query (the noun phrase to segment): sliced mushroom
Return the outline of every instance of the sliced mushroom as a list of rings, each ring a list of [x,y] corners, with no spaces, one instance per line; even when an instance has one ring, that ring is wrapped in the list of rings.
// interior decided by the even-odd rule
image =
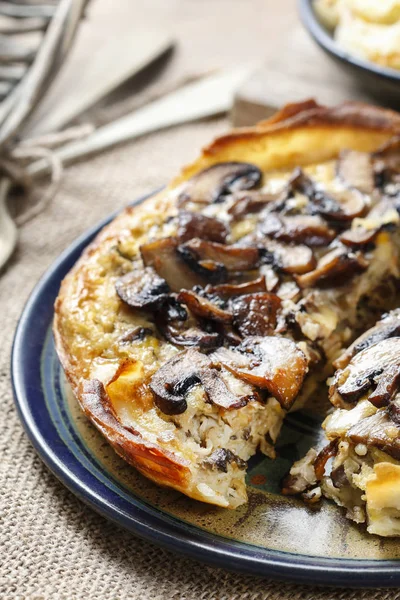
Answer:
[[[252,400],[258,400],[258,394],[248,385],[233,386],[229,387],[216,369],[213,369],[209,358],[193,349],[178,354],[164,364],[151,378],[149,386],[155,396],[155,402],[159,409],[166,414],[174,415],[183,413],[187,408],[186,396],[190,389],[197,385],[201,385],[209,401],[224,409],[240,408]]]
[[[215,295],[220,297],[226,299],[244,294],[250,294],[260,292],[266,292],[267,290],[265,277],[262,276],[258,278],[241,284],[222,284],[215,286],[208,285],[205,289],[206,294],[211,297]]]
[[[397,460],[400,460],[400,427],[392,420],[388,411],[384,410],[380,410],[373,415],[363,419],[351,427],[346,436],[354,444],[364,444],[368,447],[376,447],[388,454]]]
[[[133,308],[138,309],[144,308],[153,310],[160,307],[165,300],[169,292],[169,287],[164,279],[158,275],[152,267],[146,267],[142,269],[135,269],[118,279],[115,284],[116,291],[119,297],[127,304]]]
[[[204,349],[212,349],[217,347],[221,341],[221,336],[218,332],[211,330],[206,326],[202,327],[193,317],[190,318],[185,308],[174,298],[170,296],[163,306],[162,310],[157,311],[155,314],[156,325],[163,336],[170,342],[176,345],[185,347],[190,346],[198,347]]]
[[[135,341],[143,341],[146,336],[151,335],[155,335],[154,332],[151,328],[143,327],[138,326],[129,331],[122,336],[118,340],[120,344],[127,344],[131,343]]]
[[[338,221],[347,221],[362,215],[366,208],[366,203],[363,194],[356,189],[345,189],[339,192],[325,191],[320,187],[300,169],[296,169],[291,178],[289,184],[293,192],[298,192],[306,195],[309,201],[308,212],[314,215],[320,215],[329,220]]]
[[[400,308],[385,315],[381,320],[377,322],[375,326],[365,332],[353,342],[341,356],[334,361],[333,367],[342,369],[346,367],[354,356],[360,352],[386,339],[400,336]]]
[[[221,221],[215,218],[208,217],[200,213],[185,211],[180,211],[178,215],[178,228],[177,235],[181,243],[189,240],[193,238],[198,238],[203,240],[221,243],[224,243],[229,233],[228,227]]]
[[[314,465],[315,474],[318,482],[323,478],[325,472],[325,468],[328,460],[336,455],[338,451],[338,447],[339,439],[333,440],[326,446],[321,450],[316,458]]]
[[[272,213],[268,213],[263,221],[260,225],[260,229],[263,234],[284,242],[304,243],[309,246],[323,246],[327,245],[336,237],[336,231],[329,227],[323,219],[319,216],[305,215],[284,216]]]
[[[383,188],[384,192],[389,195],[394,196],[399,194],[400,188],[400,136],[395,136],[380,147],[373,155],[375,178],[378,187]]]
[[[213,242],[209,242],[194,238],[178,248],[185,261],[189,262],[188,257],[189,253],[198,264],[203,265],[210,262],[218,265],[222,265],[228,272],[239,272],[253,269],[258,265],[259,259],[259,253],[257,248],[253,247],[246,247],[230,245],[225,245]]]
[[[182,291],[178,296],[178,301],[186,304],[190,311],[195,315],[199,317],[228,324],[232,322],[233,317],[231,313],[218,307],[218,306],[206,298],[192,291]]]
[[[350,150],[341,151],[337,164],[338,176],[348,187],[358,189],[361,193],[370,194],[374,191],[374,175],[371,157],[371,155],[367,153]]]
[[[256,214],[268,207],[277,210],[282,207],[288,196],[286,187],[282,192],[274,193],[266,193],[257,191],[253,191],[240,194],[239,196],[227,211],[234,221],[239,220],[250,214]]]
[[[329,252],[319,260],[316,269],[310,272],[296,277],[296,281],[301,288],[328,286],[338,286],[347,283],[349,278],[361,273],[367,268],[369,263],[362,254],[356,252],[352,252],[343,247],[337,247]]]
[[[256,293],[239,296],[232,300],[230,304],[231,310],[233,314],[234,324],[243,337],[254,336],[264,336],[272,334],[276,326],[277,318],[277,313],[281,305],[281,301],[279,297],[272,293],[265,292],[263,293]]]
[[[294,246],[281,243],[274,240],[268,240],[266,239],[262,241],[264,247],[260,247],[261,263],[271,265],[274,269],[288,273],[300,274],[307,273],[315,268],[316,261],[312,251],[309,247],[299,244]]]
[[[364,395],[368,394],[368,400],[375,406],[379,407],[387,405],[399,389],[400,383],[400,336],[383,340],[369,347],[355,355],[344,369],[336,373],[329,391],[331,402],[337,406],[346,406],[346,403],[354,403]]]
[[[209,356],[214,365],[222,365],[243,380],[257,387],[267,389],[272,396],[276,398],[285,410],[290,408],[299,392],[308,369],[306,358],[293,341],[282,337],[248,337],[236,350],[220,348]]]
[[[140,248],[143,261],[146,266],[151,266],[157,272],[159,276],[165,280],[172,291],[178,292],[182,289],[191,289],[195,286],[204,283],[204,279],[200,275],[193,272],[180,257],[177,251],[179,243],[177,239],[169,237],[144,244]]]
[[[227,473],[228,469],[228,465],[232,464],[232,463],[236,464],[239,469],[246,469],[247,463],[230,450],[222,448],[217,448],[210,456],[203,460],[203,464],[207,466],[222,472]]]
[[[239,162],[228,162],[216,164],[196,174],[184,184],[178,199],[179,206],[183,206],[189,202],[204,204],[208,204],[223,201],[225,196],[239,190],[246,190],[258,187],[262,178],[262,174],[259,168],[252,164]]]
[[[345,245],[352,248],[362,247],[367,245],[373,243],[379,230],[380,229],[372,229],[368,230],[361,226],[355,228],[344,231],[339,237],[339,240]]]

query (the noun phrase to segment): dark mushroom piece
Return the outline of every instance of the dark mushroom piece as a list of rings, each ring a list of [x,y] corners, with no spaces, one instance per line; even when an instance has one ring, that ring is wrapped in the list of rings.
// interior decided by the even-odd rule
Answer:
[[[236,464],[239,469],[246,469],[247,463],[230,450],[223,448],[219,448],[213,452],[210,456],[203,460],[202,464],[222,472],[227,473],[228,469],[228,465],[232,464],[232,463]]]
[[[384,144],[372,155],[375,175],[375,180],[378,187],[383,189],[386,194],[393,196],[397,196],[400,191],[400,136],[394,136]]]
[[[395,337],[400,337],[400,309],[397,309],[387,314],[371,328],[360,336],[333,362],[333,367],[342,369],[346,367],[355,355],[381,341]]]
[[[145,266],[151,266],[158,274],[162,278],[166,281],[170,289],[174,292],[178,292],[182,289],[192,289],[194,286],[203,284],[204,280],[200,275],[193,272],[185,263],[181,258],[177,251],[179,244],[177,238],[168,237],[144,244],[140,248],[141,255]]]
[[[284,242],[302,243],[311,246],[326,246],[336,237],[336,233],[334,229],[330,228],[327,224],[321,217],[309,215],[299,215],[287,216],[268,213],[259,227],[262,234]]]
[[[232,322],[233,317],[231,313],[218,307],[218,306],[206,298],[197,294],[192,291],[182,291],[178,296],[178,301],[186,304],[191,312],[198,317],[228,324]]]
[[[246,190],[258,187],[262,179],[262,174],[259,168],[252,164],[239,162],[227,162],[216,164],[196,174],[184,184],[182,189],[178,198],[178,205],[182,207],[189,202],[204,204],[208,204],[223,201],[226,196],[240,190]]]
[[[161,334],[170,342],[178,346],[189,347],[196,347],[204,349],[212,349],[218,347],[221,341],[221,335],[217,332],[201,326],[196,320],[189,316],[185,308],[174,297],[170,296],[164,304],[161,310],[155,312],[155,318],[156,324]]]
[[[222,365],[236,376],[253,385],[263,389],[267,389],[270,394],[278,400],[282,407],[288,410],[292,405],[301,388],[305,376],[308,370],[306,357],[293,341],[282,337],[262,337],[257,336],[247,338],[237,349],[233,350],[221,347],[209,356],[214,365]]]
[[[225,243],[226,239],[229,234],[229,229],[223,222],[215,218],[208,217],[200,213],[185,211],[180,211],[177,218],[178,224],[177,236],[181,243],[189,240],[193,238],[198,238],[203,240],[221,243]]]
[[[232,217],[233,221],[239,220],[250,214],[258,214],[266,208],[278,210],[283,207],[284,203],[288,197],[287,188],[285,187],[283,191],[276,193],[267,193],[256,191],[241,193],[239,197],[234,202],[227,212]]]
[[[275,270],[293,274],[303,274],[313,270],[317,264],[312,250],[307,246],[300,244],[294,246],[278,242],[275,240],[262,239],[262,243],[259,247],[261,258],[261,263],[271,265]]]
[[[365,194],[371,194],[374,189],[374,175],[371,156],[369,153],[360,152],[352,150],[345,150],[340,153],[337,165],[337,170],[339,178],[343,181],[345,185],[351,188],[354,188]]]
[[[208,242],[195,238],[180,246],[179,247],[179,252],[186,262],[190,263],[189,267],[193,268],[192,263],[189,258],[189,254],[195,262],[201,266],[207,263],[213,263],[218,265],[222,265],[227,272],[239,272],[253,269],[259,264],[259,253],[257,248],[253,247],[246,247],[230,245],[225,245],[212,242]]]
[[[277,313],[281,305],[281,301],[279,297],[272,293],[265,292],[263,293],[256,293],[239,296],[230,301],[230,307],[233,314],[233,321],[240,334],[244,337],[253,336],[266,336],[272,334],[276,326],[277,320]]]
[[[365,229],[364,227],[360,226],[355,228],[344,231],[339,237],[340,242],[347,246],[351,248],[363,247],[372,243],[373,243],[379,230],[380,229]]]
[[[348,279],[363,272],[367,268],[369,263],[362,254],[350,251],[344,247],[336,247],[320,259],[315,269],[305,274],[296,277],[296,281],[301,288],[305,288],[317,286],[320,287],[338,286],[347,283]]]
[[[175,415],[183,413],[187,408],[186,395],[195,385],[201,385],[209,401],[224,409],[234,409],[244,407],[249,401],[259,400],[259,396],[250,385],[229,386],[229,376],[224,380],[222,375],[217,370],[213,368],[210,359],[193,348],[178,354],[164,364],[151,378],[149,386],[155,397],[155,402],[159,409],[166,414]]]
[[[205,291],[208,296],[218,296],[225,299],[245,294],[250,294],[260,292],[266,292],[267,290],[265,277],[263,276],[258,278],[241,284],[221,284],[216,286],[206,285]]]
[[[167,297],[169,291],[169,287],[164,279],[158,275],[152,267],[147,267],[143,268],[137,268],[118,279],[115,284],[116,291],[121,300],[122,300],[131,307],[137,309],[146,309],[153,310],[160,307]]]
[[[349,429],[346,436],[353,444],[364,444],[368,447],[376,447],[396,459],[400,461],[400,426],[392,419],[389,410],[381,410],[372,415],[363,419]]]
[[[336,406],[344,406],[355,403],[360,398],[368,394],[368,400],[377,407],[381,407],[387,405],[397,392],[400,385],[400,337],[385,339],[369,347],[355,355],[344,369],[337,372],[331,385],[329,391],[331,402]]]
[[[366,203],[363,194],[356,189],[345,189],[341,191],[325,191],[319,186],[300,169],[296,169],[291,178],[289,184],[293,192],[298,192],[303,194],[308,197],[309,203],[307,209],[308,213],[314,215],[320,215],[328,220],[339,221],[348,221],[363,214],[366,208]]]
[[[137,326],[126,333],[122,336],[118,340],[120,344],[129,344],[135,341],[144,341],[145,337],[149,335],[154,336],[155,335],[154,331],[150,328]]]

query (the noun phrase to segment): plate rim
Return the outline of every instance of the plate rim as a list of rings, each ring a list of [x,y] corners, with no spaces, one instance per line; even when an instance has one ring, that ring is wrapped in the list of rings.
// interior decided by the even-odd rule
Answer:
[[[305,28],[314,40],[322,49],[341,61],[356,69],[362,70],[367,75],[371,77],[375,76],[394,84],[398,84],[400,94],[400,71],[387,67],[381,66],[353,55],[342,49],[329,34],[325,27],[319,21],[312,6],[314,0],[298,0],[298,8],[301,20]]]
[[[76,476],[69,466],[63,463],[56,448],[52,447],[46,436],[34,420],[34,407],[29,398],[30,392],[24,381],[24,367],[27,350],[26,344],[29,326],[37,305],[52,280],[56,279],[59,285],[65,274],[65,263],[73,256],[82,252],[100,230],[125,208],[123,207],[84,232],[64,250],[43,274],[31,292],[19,319],[14,336],[11,355],[11,378],[15,405],[25,431],[39,456],[52,473],[77,497],[103,516],[117,525],[146,540],[186,557],[232,571],[301,584],[361,588],[394,587],[400,585],[399,560],[345,559],[308,556],[254,546],[243,542],[237,542],[237,547],[232,547],[234,541],[192,526],[194,531],[188,531],[188,525],[176,519],[176,523],[165,523],[162,517],[149,514],[145,506],[130,509],[131,514],[127,516],[99,492],[88,487],[83,478]],[[141,197],[128,206],[139,204],[159,191],[155,190],[151,193]],[[43,336],[40,342],[42,348],[49,322],[41,326]],[[38,391],[44,404],[43,389]],[[69,450],[63,440],[59,438],[61,445]]]

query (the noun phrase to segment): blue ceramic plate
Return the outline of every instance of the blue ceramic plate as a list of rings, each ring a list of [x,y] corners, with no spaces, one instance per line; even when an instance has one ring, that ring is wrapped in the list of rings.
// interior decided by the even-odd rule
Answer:
[[[314,0],[298,0],[299,11],[301,19],[305,27],[315,41],[328,55],[356,78],[360,86],[366,89],[382,103],[398,108],[398,101],[400,98],[400,71],[382,66],[368,61],[349,53],[344,50],[336,43],[331,34],[318,19],[313,8],[313,4]]]
[[[16,332],[12,357],[12,373],[16,405],[27,433],[40,456],[54,474],[77,496],[107,518],[150,541],[199,560],[238,571],[303,583],[366,587],[387,587],[400,585],[400,548],[397,540],[382,540],[371,536],[345,519],[340,510],[328,503],[323,503],[319,510],[310,510],[297,499],[282,497],[279,492],[279,482],[293,460],[301,456],[317,440],[320,421],[314,414],[298,413],[288,417],[278,444],[278,458],[274,461],[258,455],[250,462],[248,477],[249,503],[234,511],[225,510],[188,499],[177,492],[160,488],[148,481],[120,459],[81,413],[65,382],[55,351],[51,330],[54,303],[61,281],[102,226],[104,222],[80,238],[62,254],[37,285],[24,310]]]

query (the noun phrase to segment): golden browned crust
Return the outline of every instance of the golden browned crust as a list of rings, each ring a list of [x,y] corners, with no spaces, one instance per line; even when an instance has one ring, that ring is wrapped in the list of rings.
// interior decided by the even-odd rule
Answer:
[[[64,305],[74,281],[81,279],[82,294],[88,284],[83,268],[90,257],[109,241],[117,237],[123,230],[126,216],[146,211],[147,207],[158,208],[165,216],[173,210],[174,203],[168,193],[184,181],[206,167],[219,162],[239,160],[256,164],[263,170],[290,167],[333,158],[345,147],[359,150],[372,151],[400,130],[400,115],[391,111],[358,103],[349,103],[333,108],[320,107],[312,99],[302,103],[287,105],[271,119],[251,128],[236,130],[217,139],[203,151],[199,159],[184,169],[166,190],[149,199],[140,206],[127,209],[98,235],[63,281],[55,304],[54,333],[57,351],[69,382],[85,413],[121,456],[145,475],[159,484],[167,485],[196,497],[196,491],[188,490],[190,469],[186,460],[179,458],[155,443],[150,443],[137,433],[121,426],[113,413],[109,400],[102,384],[96,380],[84,381],[81,360],[71,350],[65,324],[67,312]]]

